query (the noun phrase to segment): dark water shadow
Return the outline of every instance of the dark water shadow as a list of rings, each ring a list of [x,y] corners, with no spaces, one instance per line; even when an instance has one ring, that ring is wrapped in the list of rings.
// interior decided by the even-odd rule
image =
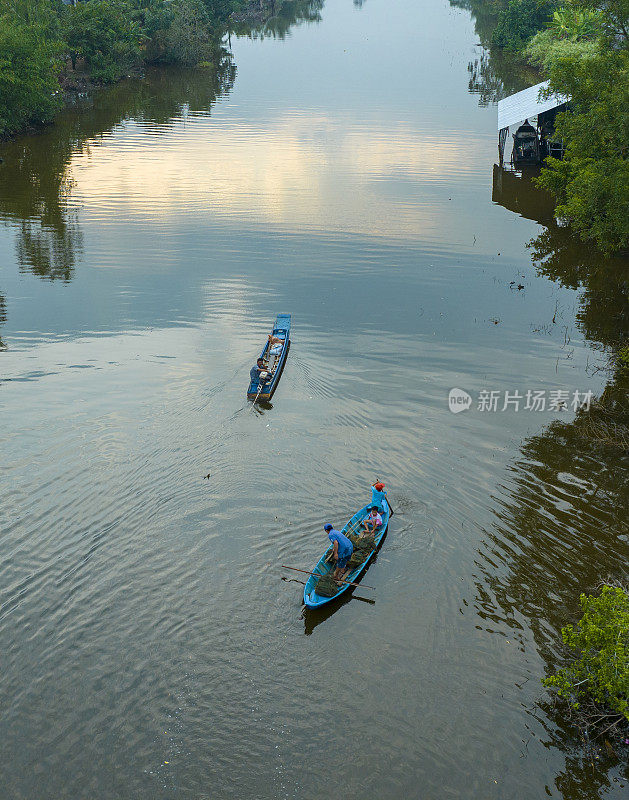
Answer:
[[[4,324],[7,318],[6,309],[6,301],[4,295],[0,293],[0,325]],[[1,336],[0,338],[0,350],[6,349],[6,345],[3,341]]]
[[[492,202],[510,211],[544,226],[551,227],[556,226],[553,199],[551,195],[534,184],[533,179],[538,176],[540,171],[540,167],[533,167],[525,172],[516,172],[494,164],[492,178]]]
[[[606,374],[609,382],[590,410],[579,411],[572,422],[557,420],[521,444],[519,458],[510,465],[501,491],[493,500],[494,525],[483,533],[483,543],[478,552],[475,607],[481,628],[489,632],[506,631],[525,648],[524,618],[545,665],[545,673],[550,675],[565,658],[560,629],[579,618],[579,594],[593,592],[602,580],[629,578],[629,483],[626,479],[629,467],[629,375],[613,365],[613,356],[626,341],[629,326],[629,261],[624,255],[607,256],[581,240],[554,218],[553,199],[533,184],[534,174],[518,174],[494,165],[492,201],[547,228],[527,244],[538,275],[566,288],[581,290],[575,324],[600,357],[585,370],[589,374]],[[540,684],[539,701],[526,712],[542,724],[548,738],[544,745],[564,753],[565,767],[555,776],[554,787],[564,800],[592,800],[629,778],[628,766],[608,756],[601,742],[587,742],[560,702],[556,703]],[[559,324],[558,312],[548,324]]]

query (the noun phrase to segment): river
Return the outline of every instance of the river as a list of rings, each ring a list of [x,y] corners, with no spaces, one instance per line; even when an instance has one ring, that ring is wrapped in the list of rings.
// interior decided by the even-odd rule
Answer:
[[[574,392],[600,394],[606,385],[605,355],[627,333],[626,260],[602,275],[599,261],[554,224],[542,197],[508,177],[493,187],[497,146],[496,107],[469,74],[486,57],[468,11],[441,0],[329,0],[302,6],[302,19],[254,36],[231,37],[232,55],[215,71],[155,71],[84,99],[39,136],[17,139],[0,147],[0,402],[2,410],[0,485],[0,680],[4,799],[306,798],[312,797],[535,800],[625,797],[627,775],[612,759],[591,757],[539,682],[559,657],[560,628],[576,617],[579,594],[627,565],[626,456],[581,437],[572,406]],[[364,578],[370,586],[323,614],[303,614],[301,585],[280,564],[310,569],[326,545],[323,523],[341,525],[364,503],[376,476],[386,480],[395,513],[385,544]],[[249,369],[277,312],[293,314],[292,350],[272,405],[254,411],[245,399]],[[454,415],[448,407],[450,389],[469,392],[472,407]],[[545,409],[525,409],[526,391],[544,393]],[[496,392],[494,410],[480,410],[482,392]],[[554,391],[566,392],[566,408],[549,408]]]

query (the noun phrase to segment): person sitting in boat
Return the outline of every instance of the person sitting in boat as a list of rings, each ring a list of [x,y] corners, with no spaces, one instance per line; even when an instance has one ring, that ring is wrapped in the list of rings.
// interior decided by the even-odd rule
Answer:
[[[353,545],[349,538],[339,531],[333,528],[331,524],[328,523],[323,527],[333,545],[333,551],[332,556],[336,563],[335,571],[333,575],[333,579],[338,582],[348,570],[348,562],[353,552]]]
[[[269,353],[274,355],[280,353],[284,340],[283,334],[281,337],[277,335],[271,334],[268,337],[268,349]]]
[[[255,366],[251,368],[250,373],[250,378],[253,383],[263,383],[267,381],[268,375],[263,358],[258,358]]]
[[[377,505],[372,505],[368,515],[364,519],[362,524],[364,528],[363,535],[376,533],[378,529],[382,526],[382,519]]]
[[[385,484],[377,480],[372,486],[372,505],[376,506],[379,512],[384,512],[384,501],[387,494],[385,490]]]

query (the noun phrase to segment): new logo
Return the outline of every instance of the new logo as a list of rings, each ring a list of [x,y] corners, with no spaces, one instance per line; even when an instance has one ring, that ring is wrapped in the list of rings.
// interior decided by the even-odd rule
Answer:
[[[469,409],[472,403],[472,397],[464,390],[457,388],[452,388],[449,392],[448,399],[448,403],[450,411],[456,414]]]

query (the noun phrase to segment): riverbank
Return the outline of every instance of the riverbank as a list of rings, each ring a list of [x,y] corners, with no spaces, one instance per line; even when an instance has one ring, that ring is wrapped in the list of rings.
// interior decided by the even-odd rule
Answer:
[[[217,70],[231,57],[224,45],[224,37],[236,27],[241,32],[258,29],[278,14],[297,18],[304,0],[151,0],[148,4],[135,0],[91,0],[71,6],[57,5],[48,0],[38,0],[35,6],[27,0],[0,0],[0,50],[4,57],[0,70],[0,141],[23,133],[34,133],[51,123],[64,105],[75,102],[76,98],[129,77],[138,77],[147,66],[172,65]]]

